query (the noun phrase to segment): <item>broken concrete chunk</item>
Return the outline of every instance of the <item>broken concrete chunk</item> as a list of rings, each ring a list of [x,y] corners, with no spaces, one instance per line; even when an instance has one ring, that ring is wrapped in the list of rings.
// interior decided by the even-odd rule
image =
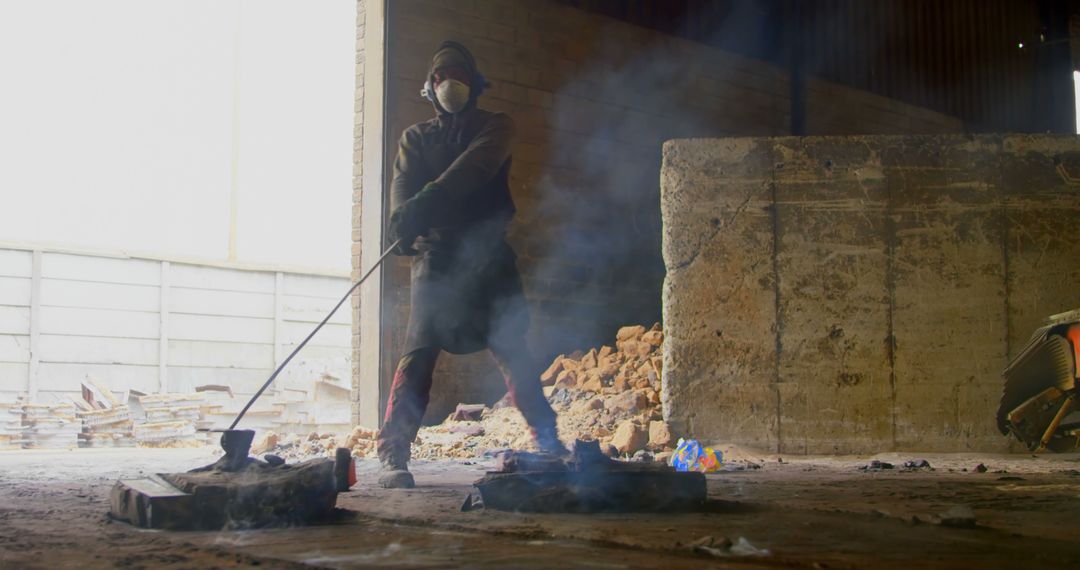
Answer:
[[[662,345],[663,341],[663,333],[659,331],[650,331],[642,335],[641,341],[646,343],[654,347],[658,347]]]
[[[628,390],[631,388],[631,385],[626,374],[620,372],[614,377],[612,386],[615,390],[620,392]]]
[[[648,405],[648,401],[644,394],[636,391],[626,391],[609,398],[605,399],[603,407],[617,413],[621,412],[626,413],[635,413],[643,409]]]
[[[583,390],[600,393],[603,389],[603,384],[599,374],[592,372],[587,375],[585,380],[580,384],[580,388]]]
[[[282,524],[306,524],[322,518],[332,511],[336,503],[335,461],[327,459],[317,459],[305,463],[290,465],[251,463],[238,472],[224,472],[216,469],[164,474],[145,479],[120,481],[114,486],[110,499],[110,515],[141,527],[177,530],[213,530],[251,528]]]
[[[465,404],[459,403],[456,408],[450,419],[453,421],[480,421],[485,410],[487,409],[485,405],[481,404]]]
[[[597,397],[593,397],[588,399],[576,401],[570,408],[570,414],[583,414],[593,410],[604,409],[604,402],[602,398]]]
[[[648,447],[651,449],[660,449],[672,445],[674,439],[667,423],[663,421],[651,421],[649,424],[649,434]]]
[[[634,325],[632,326],[625,326],[619,329],[616,336],[617,341],[638,340],[646,331],[645,327],[640,325]]]
[[[905,461],[902,466],[904,470],[932,470],[932,466],[927,460],[923,459],[913,460]]]
[[[600,348],[597,354],[598,361],[610,356],[615,352],[614,348],[610,346],[605,345]]]
[[[251,451],[252,455],[261,455],[277,447],[281,437],[275,432],[268,432],[264,437],[259,440],[256,444],[252,446]]]
[[[565,355],[559,355],[553,362],[541,375],[540,379],[543,386],[548,386],[554,384],[558,376],[563,369],[563,362],[565,359]]]
[[[575,388],[578,386],[578,382],[576,372],[572,370],[562,370],[555,381],[554,386],[557,388]]]
[[[620,367],[613,361],[608,360],[597,367],[597,371],[602,378],[606,380],[612,379],[620,372]]]
[[[893,464],[877,460],[872,460],[869,464],[859,467],[859,470],[868,471],[873,471],[888,470],[895,469]]]
[[[595,349],[591,349],[581,358],[580,362],[582,367],[587,370],[592,369],[597,367],[597,352]]]
[[[630,357],[642,359],[648,356],[652,351],[654,347],[647,343],[636,340],[627,340],[618,342],[619,350],[626,353]]]
[[[648,434],[640,427],[631,421],[627,420],[622,422],[617,428],[612,438],[611,443],[620,453],[627,454],[631,454],[645,447],[648,442]]]
[[[650,389],[646,389],[642,391],[645,395],[649,404],[656,405],[660,405],[660,395],[657,391]]]

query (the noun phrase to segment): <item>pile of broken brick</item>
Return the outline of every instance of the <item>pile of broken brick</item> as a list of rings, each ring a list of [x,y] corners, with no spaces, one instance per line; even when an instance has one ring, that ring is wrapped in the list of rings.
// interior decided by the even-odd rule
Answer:
[[[568,444],[578,439],[598,441],[607,455],[640,460],[668,460],[676,443],[662,415],[660,406],[663,334],[660,324],[647,329],[641,325],[622,327],[617,333],[614,347],[604,346],[557,357],[541,376],[545,394],[557,413],[560,437]],[[508,449],[530,450],[533,446],[524,418],[504,399],[491,407],[463,404],[441,424],[422,428],[412,448],[415,459],[473,459]],[[357,427],[349,434],[313,433],[307,436],[267,434],[252,447],[255,454],[273,453],[291,461],[332,455],[337,447],[348,447],[357,458],[374,457],[377,430]]]

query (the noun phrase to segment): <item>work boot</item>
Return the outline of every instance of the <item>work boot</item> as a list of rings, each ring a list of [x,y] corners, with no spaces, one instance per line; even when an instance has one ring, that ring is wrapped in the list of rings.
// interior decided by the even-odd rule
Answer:
[[[407,470],[407,461],[397,457],[380,458],[381,468],[378,483],[381,487],[390,489],[399,488],[409,489],[415,487],[413,475]]]
[[[570,452],[558,438],[556,429],[554,427],[545,429],[533,429],[533,436],[535,443],[540,452],[562,457],[570,454]]]

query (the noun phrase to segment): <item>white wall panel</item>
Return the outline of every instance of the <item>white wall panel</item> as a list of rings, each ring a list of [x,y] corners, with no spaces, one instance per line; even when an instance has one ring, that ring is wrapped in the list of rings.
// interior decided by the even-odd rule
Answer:
[[[29,365],[22,363],[14,363],[0,362],[0,391],[21,392],[26,390]]]
[[[284,292],[289,295],[297,295],[313,297],[323,297],[332,298],[336,300],[341,298],[352,284],[344,277],[333,277],[284,273]]]
[[[192,392],[197,386],[212,384],[229,386],[235,394],[253,394],[269,376],[271,370],[231,369],[225,369],[213,367],[175,367],[168,367],[169,383],[172,392]]]
[[[42,306],[41,311],[41,334],[51,334],[154,339],[158,338],[160,326],[158,313],[96,309],[86,309]]]
[[[154,312],[159,311],[160,301],[160,286],[135,285],[81,281],[62,280],[42,278],[42,306],[126,310]]]
[[[40,362],[139,365],[156,365],[158,361],[158,341],[154,339],[123,338],[57,335],[42,334],[40,338]]]
[[[351,326],[347,325],[327,323],[309,343],[315,345],[341,347],[351,347]],[[299,344],[314,328],[314,324],[303,322],[292,322],[286,321],[283,325],[284,343],[289,344]]]
[[[30,360],[29,335],[16,335],[0,334],[0,362],[26,363]]]
[[[113,390],[119,391],[133,389],[149,393],[158,390],[158,366],[102,364],[50,363],[44,362],[39,365],[38,376],[38,388],[43,391],[69,391],[78,386],[89,375],[97,379]]]
[[[158,285],[160,278],[160,261],[124,258],[114,258],[50,252],[44,252],[42,260],[42,278],[66,279],[70,280],[147,285]]]
[[[273,345],[232,342],[193,341],[187,340],[169,340],[168,366],[235,368],[268,370],[273,367]]]
[[[259,293],[186,288],[174,286],[169,289],[170,312],[207,315],[238,316],[272,318],[274,310],[274,297],[272,293]]]
[[[29,306],[31,299],[31,278],[9,277],[0,276],[0,305],[23,306]]]
[[[81,381],[89,374],[117,390],[133,389],[155,393],[161,385],[161,351],[166,351],[165,375],[171,392],[188,391],[205,384],[226,384],[241,394],[253,394],[275,367],[275,344],[282,348],[281,359],[301,341],[349,287],[348,279],[281,273],[279,292],[275,273],[170,262],[165,290],[161,288],[162,262],[157,260],[114,258],[45,251],[42,255],[42,277],[37,316],[40,332],[34,354],[39,360],[36,385],[41,402],[78,394]],[[29,384],[32,252],[0,249],[0,392],[5,397],[22,394]],[[345,380],[351,373],[351,316],[346,305],[280,376],[281,385],[308,386],[325,372]],[[166,313],[161,313],[161,297],[169,298]]]
[[[306,358],[301,356],[305,352],[301,352],[279,376],[276,380],[282,386],[305,390],[313,389],[312,382],[322,377],[324,373],[343,380],[347,385],[350,372],[348,356],[343,354],[335,358],[324,359],[318,358]]]
[[[249,271],[175,263],[171,263],[170,278],[172,286],[205,289],[273,293],[275,284],[274,273],[258,271]]]
[[[0,306],[0,334],[29,334],[30,324],[30,307],[22,307]]]
[[[251,343],[273,343],[273,320],[243,317],[212,316],[179,314],[170,314],[169,334],[171,339],[184,340],[200,340]]]
[[[0,276],[30,277],[32,268],[32,252],[28,251],[0,249]]]
[[[285,295],[283,301],[283,318],[290,321],[301,322],[308,322],[315,324],[321,321],[340,299],[333,299],[292,295]],[[350,312],[350,302],[346,301],[335,313],[328,323],[347,324],[351,323]]]

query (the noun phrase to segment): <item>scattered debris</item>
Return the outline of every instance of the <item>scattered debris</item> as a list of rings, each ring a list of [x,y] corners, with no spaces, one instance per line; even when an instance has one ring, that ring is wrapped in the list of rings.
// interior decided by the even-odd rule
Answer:
[[[740,537],[734,541],[724,537],[715,538],[707,535],[689,546],[696,553],[720,557],[758,557],[771,555],[770,550],[757,548],[744,537]]]
[[[479,421],[482,417],[483,412],[487,409],[485,405],[481,404],[459,404],[454,412],[447,420],[460,422],[465,421]]]
[[[938,524],[945,526],[959,528],[973,528],[977,526],[975,514],[971,508],[965,505],[957,505],[942,513],[938,517]]]
[[[500,470],[491,472],[475,483],[483,499],[485,507],[502,510],[533,512],[596,512],[601,511],[642,512],[698,510],[704,506],[706,498],[706,481],[703,474],[694,472],[677,472],[671,466],[648,462],[626,462],[613,460],[602,454],[599,441],[575,441],[572,453],[565,458],[543,453],[511,452],[500,457]]]
[[[726,556],[733,544],[731,540],[725,537],[721,537],[717,538],[712,536],[706,536],[689,545],[695,553],[703,554],[707,554],[715,556]]]
[[[663,333],[658,323],[649,329],[640,325],[620,328],[616,335],[616,347],[604,346],[557,357],[541,376],[545,395],[557,413],[560,434],[567,443],[580,439],[600,442],[600,450],[613,456],[632,457],[641,450],[650,451],[659,460],[669,460],[674,445],[673,436],[660,411],[660,401]],[[462,404],[440,425],[422,427],[412,448],[412,457],[419,459],[473,459],[493,449],[535,449],[526,424],[518,411],[504,398],[490,408],[477,404]],[[330,455],[337,446],[351,448],[355,457],[374,457],[377,430],[357,426],[352,432],[318,433],[314,439],[275,433],[274,444],[256,448],[262,453],[272,452],[293,461]]]
[[[719,471],[723,462],[723,453],[708,447],[704,447],[696,440],[686,440],[680,439],[671,461],[672,465],[679,471],[693,471],[708,473]]]
[[[21,447],[23,430],[21,410],[21,403],[5,402],[0,404],[0,450],[9,449],[15,449]]]
[[[864,471],[874,471],[891,470],[895,468],[893,464],[877,460],[873,460],[868,464],[857,469]]]
[[[910,460],[903,463],[902,468],[905,470],[933,470],[933,468],[927,460],[923,459],[919,459],[917,460]]]
[[[134,429],[136,440],[140,446],[155,447],[183,447],[204,445],[206,441],[202,434],[196,432],[196,427],[201,418],[201,405],[204,400],[200,392],[189,394],[156,394],[137,396],[143,415],[143,421],[136,422]]]
[[[82,430],[78,437],[82,447],[124,447],[136,445],[133,431],[134,423],[130,406],[126,404],[127,396],[117,396],[106,386],[90,375],[82,383],[82,399],[72,398],[73,402],[79,409],[76,414],[82,423]]]
[[[78,446],[78,437],[81,431],[81,423],[76,415],[76,406],[72,403],[62,403],[58,404],[21,404],[22,422],[22,447],[33,449],[51,449],[74,448]]]

